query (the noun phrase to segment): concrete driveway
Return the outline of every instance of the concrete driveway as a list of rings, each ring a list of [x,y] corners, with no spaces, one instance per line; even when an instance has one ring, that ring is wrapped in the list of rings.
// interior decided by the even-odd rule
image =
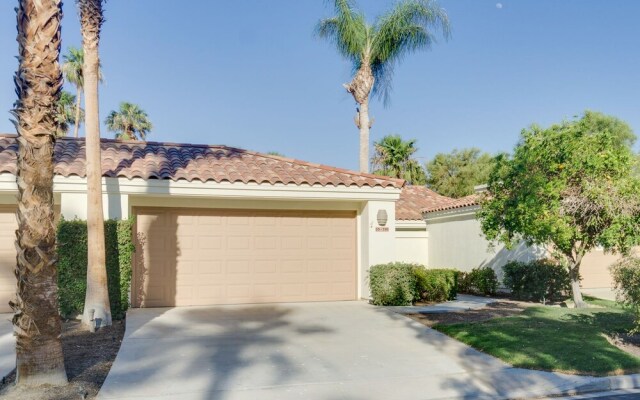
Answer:
[[[515,369],[396,313],[361,302],[334,302],[330,303],[313,303],[130,310],[127,319],[127,329],[121,349],[99,395],[100,399],[280,399],[373,400],[377,399],[514,398],[541,396],[591,384],[590,378]]]

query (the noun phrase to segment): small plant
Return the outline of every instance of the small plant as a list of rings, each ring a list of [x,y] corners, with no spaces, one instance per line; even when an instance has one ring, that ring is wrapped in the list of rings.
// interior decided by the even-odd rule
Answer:
[[[635,334],[640,333],[640,258],[631,256],[621,259],[610,267],[616,293],[617,301],[630,308],[633,312],[635,317],[634,326],[630,333]]]
[[[545,303],[550,300],[558,299],[567,296],[571,293],[571,284],[568,269],[564,266],[552,260],[544,259],[542,260],[536,260],[528,263],[516,261],[511,261],[503,266],[504,276],[503,282],[506,287],[510,289],[512,294],[517,298],[525,300],[538,301]]]
[[[373,304],[383,306],[398,306],[411,305],[414,300],[416,291],[416,278],[414,270],[421,267],[417,264],[403,263],[398,262],[371,266],[369,273],[369,279],[372,301]]]
[[[494,270],[489,267],[478,267],[469,272],[460,272],[458,279],[458,291],[466,293],[488,295],[492,295],[496,293],[498,285],[498,279]]]

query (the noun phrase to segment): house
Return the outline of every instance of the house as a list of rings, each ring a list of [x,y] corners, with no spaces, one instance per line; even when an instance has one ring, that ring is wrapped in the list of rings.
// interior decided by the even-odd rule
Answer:
[[[477,194],[457,199],[441,196],[425,187],[405,186],[396,207],[396,240],[398,249],[410,247],[415,251],[398,252],[398,261],[419,262],[433,268],[440,267],[450,267],[466,271],[479,267],[488,266],[495,270],[500,280],[502,276],[502,266],[510,260],[529,261],[547,256],[548,252],[544,248],[530,247],[522,243],[509,250],[499,243],[493,246],[482,235],[480,224],[476,217],[479,207]],[[582,288],[589,289],[612,288],[612,282],[608,267],[620,257],[596,249],[584,257],[581,267]],[[414,250],[420,248],[420,253]]]
[[[510,251],[499,246],[491,249],[481,234],[475,215],[478,206],[475,196],[457,199],[441,196],[425,187],[405,186],[403,180],[364,174],[337,168],[222,146],[110,140],[102,139],[104,218],[135,219],[136,248],[131,289],[131,302],[134,307],[150,307],[283,302],[352,300],[369,297],[368,272],[370,266],[393,261],[417,262],[432,267],[450,267],[467,270],[487,264],[500,273],[500,267],[509,259],[529,260],[541,256],[539,251],[523,246]],[[16,152],[18,147],[15,135],[0,135],[0,313],[9,311],[8,302],[15,294],[15,269]],[[61,138],[56,142],[55,155],[54,200],[56,213],[66,219],[86,219],[85,139]],[[610,286],[607,266],[614,258],[594,252],[583,263],[584,287]]]
[[[403,180],[358,173],[337,168],[222,146],[123,141],[102,139],[104,217],[120,219],[135,218],[137,248],[133,270],[131,299],[134,307],[149,307],[276,302],[347,300],[368,297],[367,272],[370,265],[393,261],[395,257],[395,202],[400,197]],[[0,312],[9,311],[7,304],[15,293],[15,216],[17,187],[15,182],[17,142],[15,135],[0,135],[0,272]],[[85,139],[61,138],[56,142],[54,188],[56,208],[65,219],[86,219]]]

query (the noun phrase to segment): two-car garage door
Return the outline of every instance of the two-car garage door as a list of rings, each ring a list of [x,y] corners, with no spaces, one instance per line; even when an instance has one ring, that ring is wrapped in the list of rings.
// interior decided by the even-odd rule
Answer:
[[[356,300],[356,226],[355,211],[306,211],[152,208],[136,208],[137,244],[132,294],[134,306],[147,307],[279,302]]]

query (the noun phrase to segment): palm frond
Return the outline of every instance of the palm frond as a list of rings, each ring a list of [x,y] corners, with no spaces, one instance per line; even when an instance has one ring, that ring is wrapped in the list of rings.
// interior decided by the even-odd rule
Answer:
[[[375,34],[372,41],[371,56],[372,69],[377,82],[374,88],[373,93],[388,103],[389,95],[391,88],[391,80],[394,64],[399,61],[406,55],[421,49],[429,49],[438,40],[433,32],[434,28],[441,31],[444,38],[448,39],[450,35],[450,29],[448,17],[444,9],[440,8],[435,1],[427,0],[406,0],[399,3],[391,11],[379,18],[375,26]]]
[[[315,32],[318,37],[326,39],[335,44],[340,54],[351,61],[358,63],[368,44],[368,31],[366,21],[363,14],[355,10],[351,0],[335,0],[334,4],[336,15],[333,17],[321,20],[316,27]]]

